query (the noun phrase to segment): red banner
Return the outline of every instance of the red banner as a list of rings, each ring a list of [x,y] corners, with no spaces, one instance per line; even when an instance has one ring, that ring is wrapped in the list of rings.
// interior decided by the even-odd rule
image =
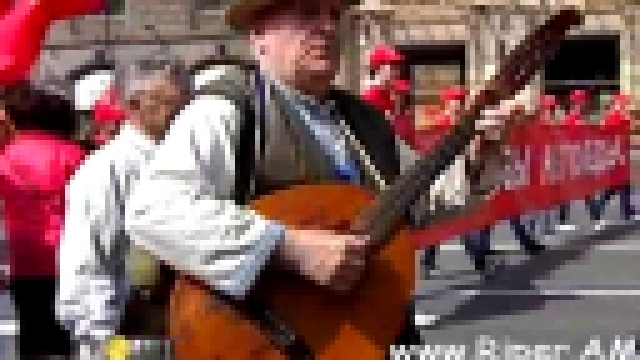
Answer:
[[[526,124],[514,130],[508,142],[507,149],[509,160],[499,177],[501,186],[495,194],[457,218],[439,222],[425,230],[417,231],[414,238],[421,246],[434,245],[473,230],[481,229],[513,216],[551,208],[568,201],[585,199],[602,190],[627,183],[630,179],[630,169],[629,152],[630,148],[629,127],[619,126],[611,127],[596,125],[572,126]],[[442,128],[422,130],[417,134],[416,145],[425,152],[435,144],[448,129]]]

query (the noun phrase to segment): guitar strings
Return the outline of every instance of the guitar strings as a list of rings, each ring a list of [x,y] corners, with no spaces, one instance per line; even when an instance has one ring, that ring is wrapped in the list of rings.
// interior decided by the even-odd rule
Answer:
[[[366,152],[361,144],[358,140],[349,129],[348,125],[347,125],[342,116],[339,116],[339,124],[343,132],[347,137],[359,156],[362,163],[369,171],[374,180],[374,184],[379,193],[380,192],[387,191],[389,186],[381,175],[381,174],[378,170],[374,165],[370,157]]]

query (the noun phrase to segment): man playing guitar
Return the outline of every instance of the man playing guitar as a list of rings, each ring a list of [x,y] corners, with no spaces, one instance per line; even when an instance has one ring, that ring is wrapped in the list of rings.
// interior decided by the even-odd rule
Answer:
[[[245,32],[259,69],[230,71],[191,101],[178,117],[162,143],[156,148],[154,158],[143,171],[126,207],[128,230],[135,242],[178,270],[197,279],[223,297],[240,300],[248,297],[263,280],[267,268],[275,265],[303,276],[311,283],[342,293],[349,290],[363,276],[371,244],[371,237],[357,233],[295,227],[271,220],[248,208],[245,200],[297,184],[336,181],[359,185],[380,193],[400,172],[394,134],[382,115],[354,96],[331,86],[339,64],[340,20],[350,1],[332,0],[317,2],[297,0],[245,0],[231,4],[226,18],[231,26]],[[420,339],[408,318],[400,343],[419,343]],[[480,168],[486,158],[481,147],[478,152],[462,161],[477,161]],[[255,141],[242,142],[255,133],[260,133]],[[259,146],[259,151],[247,151],[246,146]],[[414,207],[410,212],[415,217],[422,210]],[[242,97],[247,92],[254,95],[245,102]],[[230,87],[244,89],[237,92],[229,92]]]

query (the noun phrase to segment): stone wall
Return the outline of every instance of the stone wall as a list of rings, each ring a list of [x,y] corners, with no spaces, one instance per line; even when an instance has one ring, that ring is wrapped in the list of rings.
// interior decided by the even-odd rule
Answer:
[[[480,86],[486,77],[486,69],[490,68],[529,31],[542,22],[553,12],[562,6],[571,5],[579,7],[585,15],[585,24],[581,28],[572,30],[570,35],[614,33],[619,34],[621,39],[621,74],[620,85],[622,90],[636,95],[634,99],[636,108],[640,109],[640,42],[637,35],[639,22],[640,6],[629,1],[559,0],[485,0],[457,1],[420,0],[388,1],[381,1],[366,3],[360,7],[363,12],[384,14],[391,19],[387,24],[392,35],[385,41],[398,44],[410,42],[415,44],[426,43],[433,40],[446,41],[466,41],[468,57],[465,71],[469,74],[468,82],[471,87]],[[531,85],[539,88],[541,84],[539,75]],[[376,15],[370,15],[368,19],[376,19]],[[500,48],[500,41],[504,41],[504,48]]]
[[[586,24],[579,32],[619,32],[621,36],[621,86],[623,90],[640,94],[640,43],[637,37],[639,6],[623,0],[608,1],[580,0],[379,0],[365,0],[362,5],[353,9],[345,21],[344,65],[338,80],[344,86],[356,90],[364,74],[363,53],[370,44],[384,42],[401,44],[426,42],[430,40],[461,41],[467,44],[468,59],[465,65],[469,84],[476,87],[485,79],[487,68],[498,61],[501,56],[500,40],[505,40],[505,48],[510,48],[534,25],[540,22],[560,5],[572,4],[586,10]],[[92,49],[108,40],[113,41],[117,56],[126,59],[128,53],[152,46],[161,38],[168,40],[172,47],[187,58],[197,58],[215,52],[220,44],[234,44],[232,52],[240,53],[246,49],[223,24],[220,10],[229,0],[214,1],[192,0],[149,0],[145,1],[125,0],[124,13],[110,16],[90,16],[57,24],[50,32],[40,63],[33,73],[37,78],[47,71],[61,73],[82,63],[90,57]]]
[[[93,15],[62,22],[53,26],[47,39],[40,63],[34,70],[34,75],[37,79],[46,69],[60,73],[81,64],[91,56],[91,50],[108,42],[112,43],[116,56],[126,58],[128,52],[147,48],[156,45],[159,39],[169,41],[171,47],[188,58],[203,56],[214,51],[220,43],[228,43],[233,34],[225,27],[221,17],[220,6],[226,2],[220,0],[218,8],[210,6],[201,12],[202,1],[194,0],[148,0],[144,1],[124,0],[124,12],[113,15]]]

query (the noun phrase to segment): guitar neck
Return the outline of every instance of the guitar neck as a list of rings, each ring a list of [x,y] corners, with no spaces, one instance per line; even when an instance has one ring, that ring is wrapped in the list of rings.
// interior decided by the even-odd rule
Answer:
[[[400,220],[404,219],[407,211],[416,200],[426,189],[430,188],[437,178],[441,174],[464,152],[476,134],[475,114],[470,114],[450,131],[434,148],[429,155],[419,160],[399,177],[388,190],[379,197],[376,203],[367,214],[365,223],[368,228],[368,233],[372,238],[375,252],[378,246],[384,246],[395,231]]]
[[[355,223],[356,231],[362,231],[370,235],[372,239],[371,253],[375,254],[387,244],[412,205],[426,190],[431,188],[440,175],[462,154],[476,135],[476,123],[485,108],[496,106],[502,101],[510,98],[523,88],[553,53],[558,44],[564,39],[568,30],[573,26],[580,25],[584,17],[572,7],[560,11],[551,17],[547,22],[530,33],[516,48],[511,51],[501,64],[499,71],[471,101],[470,104],[460,116],[460,120],[444,138],[433,149],[428,155],[420,159],[394,182],[391,187],[378,198],[375,204]]]

